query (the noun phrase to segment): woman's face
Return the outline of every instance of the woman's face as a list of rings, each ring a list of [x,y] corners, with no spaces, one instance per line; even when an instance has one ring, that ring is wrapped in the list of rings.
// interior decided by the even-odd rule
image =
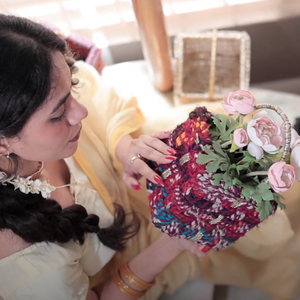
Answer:
[[[32,116],[27,123],[19,136],[8,140],[10,153],[14,153],[23,160],[38,161],[53,161],[69,157],[73,155],[77,149],[81,128],[81,121],[88,116],[87,109],[73,98],[70,92],[72,87],[70,69],[60,51],[53,54],[53,60],[54,68],[52,89],[45,105],[35,113]]]

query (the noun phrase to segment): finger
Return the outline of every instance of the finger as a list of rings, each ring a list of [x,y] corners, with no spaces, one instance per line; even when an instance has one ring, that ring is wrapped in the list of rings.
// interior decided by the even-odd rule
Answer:
[[[175,155],[176,153],[175,149],[173,149],[160,140],[164,139],[169,138],[171,134],[171,132],[169,131],[163,131],[156,133],[149,135],[150,134],[141,135],[139,139],[135,140],[138,142],[139,141],[145,142],[144,143],[153,148],[165,154],[168,154]]]
[[[198,246],[198,248],[195,254],[199,257],[205,257],[211,249],[212,248],[207,245],[200,245],[202,246]]]
[[[169,138],[172,132],[170,131],[162,131],[158,132],[150,135],[154,137],[155,137],[159,139],[162,139]]]
[[[137,176],[131,175],[126,172],[125,172],[123,176],[123,179],[125,183],[129,188],[137,190],[141,190],[142,188],[142,187],[138,179],[139,178],[141,177],[139,175],[137,179]]]
[[[156,138],[152,137],[148,136],[150,137],[144,138],[142,141],[141,139],[135,140],[132,141],[132,145],[134,152],[139,154],[143,157],[147,159],[155,161],[158,163],[169,163],[177,158],[175,153],[177,152],[175,150],[171,148],[160,140]]]
[[[150,168],[144,161],[140,159],[136,159],[132,164],[132,165],[137,172],[142,176],[146,177],[146,178],[154,183],[164,186],[164,183],[161,177]]]

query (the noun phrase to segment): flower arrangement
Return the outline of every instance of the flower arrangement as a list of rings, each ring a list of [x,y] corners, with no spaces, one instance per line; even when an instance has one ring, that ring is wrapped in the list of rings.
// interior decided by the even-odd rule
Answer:
[[[290,124],[285,116],[286,124],[279,124],[269,116],[265,110],[263,110],[253,115],[248,123],[243,123],[244,117],[252,113],[257,109],[266,107],[270,108],[273,106],[267,105],[255,106],[255,100],[249,91],[240,90],[226,95],[222,104],[224,108],[230,115],[216,115],[212,117],[213,123],[210,128],[210,134],[213,140],[212,146],[203,148],[205,153],[199,154],[197,162],[201,164],[206,164],[206,171],[215,173],[213,176],[215,185],[219,185],[222,179],[225,183],[225,188],[232,186],[237,186],[241,188],[242,194],[246,200],[253,199],[256,203],[260,218],[262,220],[269,216],[273,209],[270,201],[275,201],[281,209],[286,207],[281,201],[283,198],[279,193],[286,191],[292,186],[296,178],[299,179],[299,170],[300,138],[295,130],[290,128]],[[277,108],[278,114],[283,113]],[[234,119],[232,115],[239,115]],[[287,134],[285,131],[285,125],[287,128]],[[291,145],[286,146],[287,141]]]
[[[230,93],[224,97],[222,105],[229,115],[213,115],[204,107],[198,107],[189,114],[189,118],[173,130],[169,138],[163,141],[177,152],[177,159],[167,164],[158,164],[153,161],[146,161],[151,168],[161,176],[164,182],[164,186],[147,181],[147,187],[149,191],[149,201],[152,220],[155,226],[168,235],[191,240],[199,244],[207,245],[217,250],[227,247],[275,212],[277,207],[284,208],[283,198],[279,193],[288,190],[296,179],[300,179],[300,138],[294,130],[285,114],[278,108],[268,104],[256,105],[254,97],[249,92],[244,90]],[[275,110],[283,121],[273,120],[264,108]]]

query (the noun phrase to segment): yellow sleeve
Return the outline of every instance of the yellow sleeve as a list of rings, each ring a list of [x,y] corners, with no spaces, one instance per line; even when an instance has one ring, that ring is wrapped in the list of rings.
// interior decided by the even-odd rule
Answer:
[[[109,86],[97,71],[93,67],[82,61],[76,62],[78,72],[73,76],[79,79],[79,85],[74,90],[74,97],[81,103],[86,106],[89,112],[89,116],[83,122],[83,126],[87,125],[87,126],[102,142],[111,159],[113,166],[117,169],[121,169],[121,163],[117,160],[115,150],[120,139],[125,135],[133,133],[138,130],[144,123],[145,119],[141,111],[138,107],[138,103],[135,97],[128,98],[119,96],[113,88]]]

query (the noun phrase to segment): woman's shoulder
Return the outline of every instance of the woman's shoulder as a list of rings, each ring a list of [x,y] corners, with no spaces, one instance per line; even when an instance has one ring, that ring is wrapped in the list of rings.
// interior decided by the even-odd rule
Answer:
[[[0,259],[0,296],[4,299],[27,299],[28,295],[32,299],[71,299],[80,293],[86,292],[88,288],[88,274],[84,272],[80,261],[82,257],[83,249],[78,243],[72,242],[62,245],[51,243],[42,242],[33,244],[25,248]]]
[[[4,230],[0,232],[0,242],[1,246],[0,253],[0,270],[4,269],[6,265],[17,264],[21,265],[23,260],[30,262],[32,266],[37,266],[41,270],[46,266],[45,263],[49,268],[49,264],[55,264],[54,268],[55,267],[61,266],[70,261],[75,260],[80,258],[83,251],[83,246],[78,243],[72,241],[63,244],[47,242],[42,242],[31,244],[26,242],[21,238],[13,233],[9,230]],[[41,255],[46,259],[40,260],[41,256]],[[61,255],[57,256],[58,252]]]
[[[83,260],[86,252],[93,251],[97,252],[98,246],[96,242],[98,240],[95,234],[88,234],[83,245],[72,241],[63,244],[42,242],[33,244],[26,247],[21,248],[17,251],[10,250],[10,254],[0,259],[0,295],[6,299],[10,299],[15,292],[21,293],[18,299],[24,294],[38,293],[42,292],[41,286],[45,288],[52,281],[59,290],[68,288],[68,292],[65,290],[68,295],[77,289],[78,284],[82,285],[82,283],[87,277],[92,275]],[[42,295],[38,294],[42,298],[32,298],[35,299],[45,299]],[[103,266],[94,266],[99,270]],[[59,278],[59,282],[55,283],[57,278]],[[102,252],[97,254],[101,256]],[[96,248],[93,250],[88,248]]]
[[[7,229],[0,231],[0,246],[1,244],[0,251],[0,261],[5,258],[30,246],[32,244],[27,243],[18,236],[14,234],[11,230]]]

